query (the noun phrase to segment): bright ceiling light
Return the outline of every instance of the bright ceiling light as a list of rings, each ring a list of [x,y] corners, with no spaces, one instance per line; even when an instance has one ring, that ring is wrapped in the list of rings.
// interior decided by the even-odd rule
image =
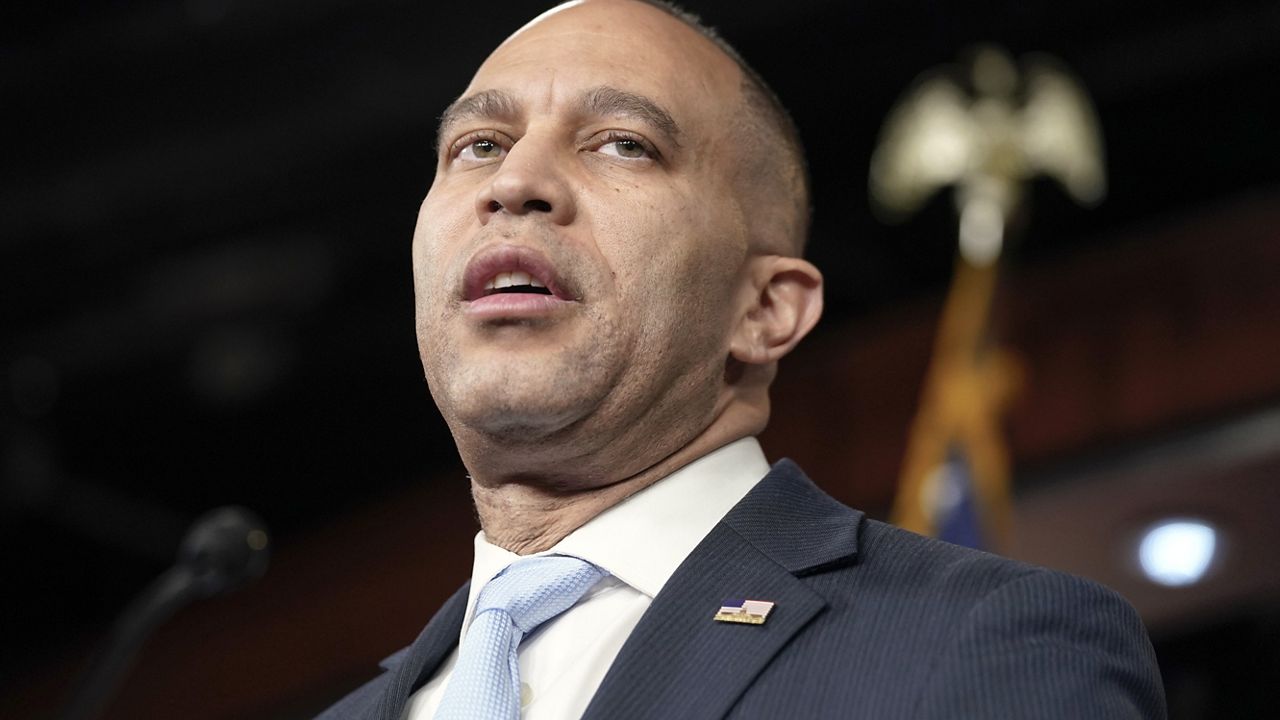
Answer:
[[[1217,547],[1217,531],[1205,521],[1190,519],[1179,519],[1163,521],[1149,528],[1143,536],[1139,546],[1139,559],[1142,570],[1153,582],[1168,586],[1184,586],[1193,584],[1201,580],[1213,561]]]

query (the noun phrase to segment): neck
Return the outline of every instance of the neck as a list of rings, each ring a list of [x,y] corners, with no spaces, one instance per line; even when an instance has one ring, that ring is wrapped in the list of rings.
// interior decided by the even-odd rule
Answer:
[[[767,398],[763,407],[753,403],[730,402],[715,415],[712,423],[656,462],[625,477],[585,483],[567,482],[562,472],[552,476],[544,474],[513,473],[502,479],[472,475],[472,492],[480,522],[488,541],[511,552],[523,555],[539,552],[550,548],[574,530],[614,505],[666,477],[687,464],[735,440],[758,433],[763,428],[768,412]],[[576,458],[577,465],[600,466],[599,458]],[[625,461],[620,457],[614,467],[625,467]]]

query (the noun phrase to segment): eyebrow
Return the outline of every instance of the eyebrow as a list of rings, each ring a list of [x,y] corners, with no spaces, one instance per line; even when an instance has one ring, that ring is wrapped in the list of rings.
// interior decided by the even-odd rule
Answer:
[[[585,92],[580,101],[583,110],[589,115],[616,117],[629,117],[637,119],[653,127],[663,133],[675,145],[679,147],[680,128],[670,114],[658,103],[644,96],[608,86],[600,86]]]
[[[441,115],[437,131],[436,148],[438,152],[445,137],[453,126],[467,120],[478,119],[490,119],[513,120],[519,115],[519,104],[511,94],[502,90],[493,89],[480,92],[474,95],[459,98],[449,105]]]
[[[598,86],[582,93],[577,102],[579,110],[583,115],[633,118],[649,125],[665,135],[672,144],[679,148],[680,128],[668,111],[655,101],[642,95],[608,86]],[[453,126],[468,120],[487,119],[513,121],[520,115],[521,105],[512,94],[504,90],[492,89],[457,99],[447,107],[441,115],[436,138],[437,152]]]

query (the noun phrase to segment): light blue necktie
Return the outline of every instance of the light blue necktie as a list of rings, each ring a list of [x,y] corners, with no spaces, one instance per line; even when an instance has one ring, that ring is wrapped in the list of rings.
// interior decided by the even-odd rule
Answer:
[[[583,560],[567,556],[550,555],[519,560],[487,583],[479,594],[473,619],[461,646],[457,663],[433,720],[515,720],[520,717],[521,698],[517,649],[522,639],[541,624],[570,608],[598,581],[608,573]]]

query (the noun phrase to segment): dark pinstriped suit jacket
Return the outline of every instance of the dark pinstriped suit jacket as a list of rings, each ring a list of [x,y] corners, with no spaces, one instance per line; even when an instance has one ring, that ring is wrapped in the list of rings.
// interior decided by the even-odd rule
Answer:
[[[826,496],[791,461],[783,460],[722,520],[677,570],[627,640],[584,715],[588,718],[1156,718],[1166,716],[1162,683],[1148,637],[1134,610],[1114,592],[1089,581],[924,538],[872,520]],[[468,593],[465,586],[447,602],[411,647],[383,663],[389,670],[322,714],[323,720],[370,719],[397,720],[404,696],[427,681],[456,644]],[[720,623],[711,619],[723,600],[736,596],[775,601],[776,607],[763,626]]]

